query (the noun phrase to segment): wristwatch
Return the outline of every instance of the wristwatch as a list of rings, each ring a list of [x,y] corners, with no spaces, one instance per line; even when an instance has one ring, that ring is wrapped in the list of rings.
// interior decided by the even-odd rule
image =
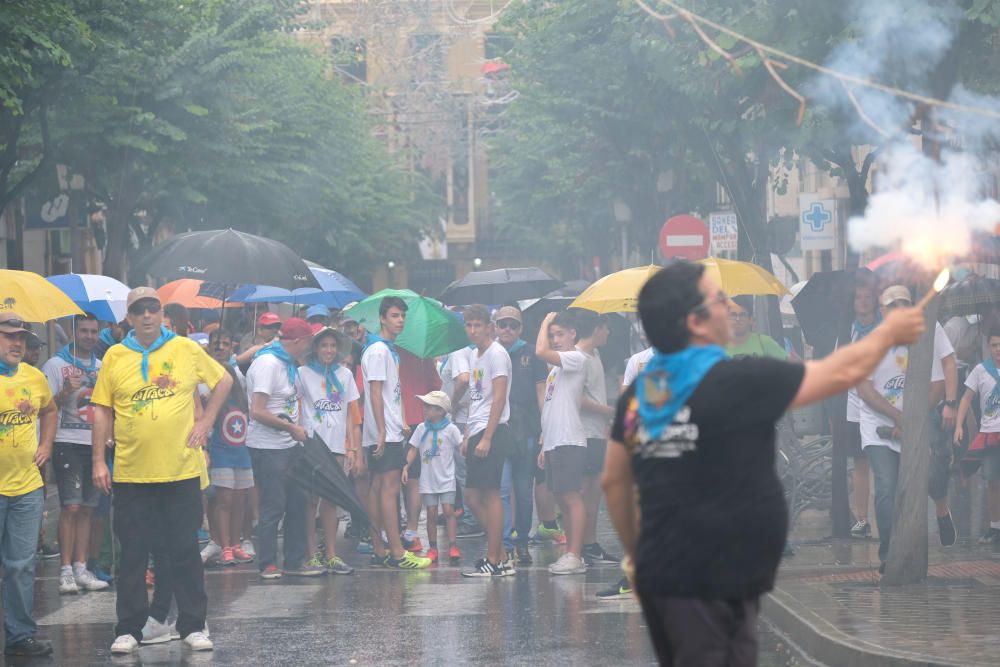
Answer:
[[[947,400],[943,401],[944,405],[951,408],[957,408],[958,406],[958,401],[956,400]]]

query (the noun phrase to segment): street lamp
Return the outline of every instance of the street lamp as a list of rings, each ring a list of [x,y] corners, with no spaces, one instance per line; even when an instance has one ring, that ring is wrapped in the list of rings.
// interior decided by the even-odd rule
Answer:
[[[483,261],[481,258],[477,257],[473,259],[473,265],[476,270],[477,270],[482,267]]]
[[[388,284],[388,288],[395,288],[395,278],[394,271],[396,264],[394,260],[389,260],[386,265],[388,270],[387,272]]]
[[[632,218],[632,212],[629,206],[620,198],[616,198],[613,204],[613,211],[615,219],[620,226],[621,236],[622,269],[627,268],[628,260],[628,224]]]

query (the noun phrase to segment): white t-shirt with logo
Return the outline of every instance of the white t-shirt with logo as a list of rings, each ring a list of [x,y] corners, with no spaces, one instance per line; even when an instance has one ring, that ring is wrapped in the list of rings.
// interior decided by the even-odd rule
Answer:
[[[333,453],[346,454],[346,441],[348,433],[350,403],[360,398],[359,391],[349,370],[339,365],[334,374],[343,387],[343,392],[337,392],[335,387],[328,387],[324,376],[308,366],[301,366],[298,372],[297,385],[302,401],[301,419],[303,428],[320,438]]]
[[[909,349],[907,346],[898,346],[891,349],[878,365],[870,378],[876,391],[892,405],[899,410],[903,410],[903,399]],[[877,411],[862,401],[860,420],[862,447],[875,446],[886,446],[896,452],[900,452],[900,442],[880,437],[876,430],[881,426],[894,426],[894,422],[887,416]],[[944,381],[944,374],[941,360],[953,353],[953,349],[939,324],[935,330],[934,349],[930,382]]]
[[[376,423],[372,406],[370,381],[382,381],[382,396],[384,407],[385,443],[398,443],[403,442],[401,389],[398,364],[388,346],[383,341],[378,341],[366,347],[361,360],[363,379],[366,395],[362,442],[365,447],[378,445],[378,427]]]
[[[589,400],[600,405],[607,405],[607,389],[605,381],[605,372],[599,352],[595,349],[593,354],[587,354],[587,359],[585,365],[585,373],[584,396]],[[610,425],[610,418],[599,413],[581,408],[581,421],[583,425],[585,434],[588,439],[607,439]]]
[[[463,348],[449,354],[438,363],[437,367],[442,383],[441,389],[451,398],[453,397],[456,379],[463,373],[470,373],[469,349]],[[470,400],[468,390],[461,397],[457,405],[453,406],[452,419],[455,424],[465,425],[468,420]]]
[[[255,392],[267,394],[266,410],[276,416],[295,424],[300,424],[299,407],[299,397],[296,386],[289,380],[286,364],[274,355],[264,354],[255,358],[248,369],[246,376],[246,389],[251,406]],[[296,446],[297,442],[287,431],[275,429],[259,422],[250,417],[245,446],[256,449],[286,449]]]
[[[510,395],[512,372],[512,365],[508,352],[500,343],[493,341],[481,355],[478,349],[469,350],[468,355],[471,365],[468,393],[470,404],[467,431],[470,438],[485,429],[488,423],[493,399],[493,380],[499,377],[507,377],[507,384],[504,406],[498,424],[507,424],[510,414]]]
[[[654,354],[654,350],[651,346],[629,357],[623,379],[623,384],[626,388],[633,383],[638,375],[652,358]]]
[[[455,457],[461,445],[462,435],[453,422],[438,433],[438,451],[433,452],[433,434],[428,432],[425,424],[421,423],[415,429],[409,443],[418,450],[421,462],[419,488],[420,494],[433,494],[448,493],[456,491]]]
[[[587,354],[581,351],[576,350],[568,352],[559,352],[562,366],[551,366],[546,383],[541,421],[544,451],[550,451],[559,446],[578,446],[585,447],[587,438],[580,417],[580,408],[586,376],[585,369]]]
[[[90,399],[97,376],[97,372],[87,372],[57,356],[45,362],[41,369],[45,376],[54,397],[62,391],[66,379],[73,375],[80,375],[80,389],[73,393],[65,405],[58,405],[58,425],[54,441],[88,445],[92,445],[93,409]],[[100,369],[101,361],[96,360],[96,367]]]
[[[997,382],[982,364],[978,364],[970,373],[965,382],[966,387],[977,393],[980,403],[981,413],[980,432],[987,433],[1000,433],[1000,392],[997,388]]]

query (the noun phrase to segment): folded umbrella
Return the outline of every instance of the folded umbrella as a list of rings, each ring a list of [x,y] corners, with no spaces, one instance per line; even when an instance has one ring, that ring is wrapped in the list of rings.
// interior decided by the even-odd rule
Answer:
[[[467,346],[468,342],[463,323],[457,315],[448,310],[439,302],[428,297],[421,296],[410,290],[386,289],[370,296],[346,311],[370,332],[378,333],[380,329],[379,307],[383,298],[389,296],[401,297],[408,307],[404,329],[395,342],[398,346],[423,359],[440,356]]]
[[[127,296],[130,288],[119,281],[103,275],[79,274],[61,274],[47,277],[48,281],[57,287],[73,301],[79,308],[103,321],[110,322],[120,322],[125,319]]]
[[[290,479],[308,491],[357,516],[364,516],[367,523],[367,515],[364,505],[357,495],[353,483],[337,459],[322,440],[312,435],[304,444],[302,452],[287,473]]]
[[[536,266],[523,268],[510,268],[471,272],[450,284],[441,295],[441,302],[451,305],[466,305],[477,303],[496,305],[532,298],[537,298],[563,286],[563,283]]]
[[[184,233],[171,237],[155,247],[140,261],[139,266],[150,275],[163,278],[190,278],[232,286],[247,284],[268,285],[289,289],[320,286],[301,258],[279,241],[228,229]]]

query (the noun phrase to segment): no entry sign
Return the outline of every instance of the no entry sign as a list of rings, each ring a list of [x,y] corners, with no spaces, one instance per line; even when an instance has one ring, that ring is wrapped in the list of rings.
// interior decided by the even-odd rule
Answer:
[[[659,240],[660,249],[666,259],[682,258],[694,261],[706,258],[710,244],[710,231],[703,221],[693,216],[684,214],[673,217],[667,220],[660,231]]]

